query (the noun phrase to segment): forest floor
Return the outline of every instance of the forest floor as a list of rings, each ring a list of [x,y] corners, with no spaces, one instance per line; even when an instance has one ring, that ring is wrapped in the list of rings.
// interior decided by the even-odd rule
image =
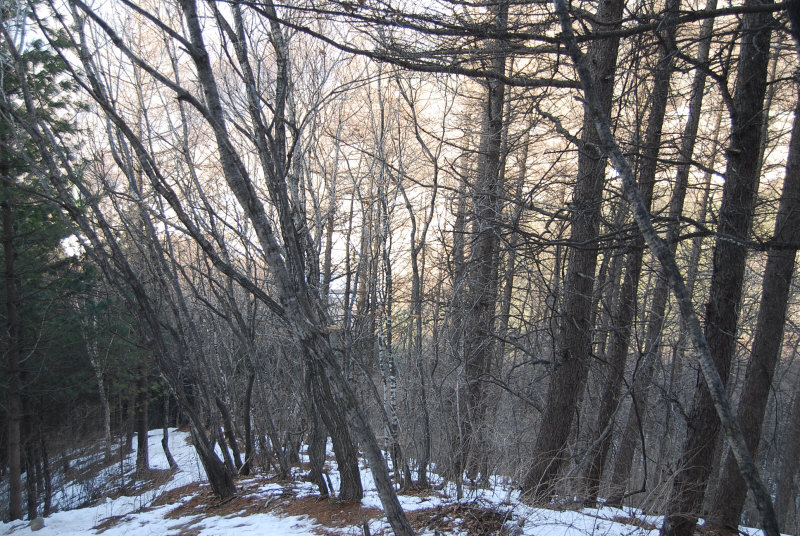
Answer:
[[[314,486],[302,479],[303,471],[298,467],[292,481],[281,481],[265,476],[242,477],[237,480],[237,494],[231,499],[220,502],[212,494],[187,433],[172,429],[169,435],[169,446],[179,468],[170,470],[161,446],[162,432],[156,429],[148,434],[151,473],[145,479],[134,479],[135,451],[120,463],[104,465],[96,443],[74,451],[58,460],[54,470],[54,508],[59,510],[43,519],[44,525],[36,534],[61,536],[99,534],[106,536],[184,535],[333,536],[390,535],[368,467],[362,462],[362,480],[366,494],[361,504],[344,503],[331,499],[320,499]],[[557,510],[531,507],[520,502],[518,492],[499,479],[494,486],[467,492],[468,498],[455,500],[455,491],[447,488],[400,495],[401,503],[419,535],[447,534],[475,536],[503,535],[570,536],[656,536],[662,519],[630,509],[572,507]],[[0,535],[18,535],[32,533],[29,520],[0,524]],[[335,461],[330,461],[333,486],[338,489]],[[4,479],[0,491],[0,500],[7,500],[7,483]],[[742,527],[742,533],[754,536],[758,531]]]

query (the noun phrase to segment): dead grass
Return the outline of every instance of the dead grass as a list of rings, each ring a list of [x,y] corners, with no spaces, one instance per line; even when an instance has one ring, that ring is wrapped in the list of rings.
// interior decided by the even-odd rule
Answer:
[[[286,515],[295,516],[306,515],[322,526],[317,532],[321,534],[331,535],[342,534],[336,530],[347,527],[360,526],[367,521],[383,517],[383,510],[365,507],[358,503],[337,501],[332,499],[325,499],[317,497],[302,497],[289,502],[289,505],[280,505],[280,511]]]
[[[612,521],[645,529],[650,530],[654,530],[658,528],[656,525],[634,516],[616,516],[612,518]]]
[[[433,530],[442,533],[451,533],[456,530],[465,531],[472,536],[491,536],[507,534],[506,522],[511,519],[511,511],[502,511],[476,505],[455,503],[457,504],[441,505],[433,508],[421,510],[409,513],[409,517],[412,524],[417,530]]]
[[[425,488],[419,487],[415,485],[407,486],[399,490],[398,493],[399,495],[415,497],[432,497],[445,498],[445,495],[441,491],[431,487]]]
[[[198,493],[202,488],[208,486],[197,482],[195,482],[190,484],[172,489],[163,493],[153,501],[152,506],[163,506],[173,504],[178,502],[184,497]]]
[[[279,489],[263,490],[264,483],[275,482],[274,478],[248,478],[238,481],[236,495],[220,502],[207,484],[193,483],[164,492],[152,503],[152,507],[173,506],[163,517],[180,521],[170,528],[170,532],[184,536],[195,536],[201,531],[196,525],[208,516],[231,517],[244,517],[257,514],[273,512],[282,516],[307,516],[310,521],[318,525],[314,532],[322,536],[352,535],[354,530],[360,534],[367,522],[383,518],[383,510],[376,508],[367,508],[358,503],[344,502],[312,496],[300,496],[290,482]],[[511,518],[511,511],[474,504],[461,504],[455,503],[407,513],[409,519],[416,530],[433,530],[446,534],[458,531],[474,536],[503,536],[508,534],[508,522]],[[125,521],[128,516],[116,516],[105,519],[94,528],[101,533]],[[169,477],[167,470],[154,475],[148,486],[155,486],[157,482]],[[429,496],[431,491],[407,489],[404,494],[418,496]],[[372,536],[391,532],[387,531],[373,532]]]
[[[112,516],[105,518],[99,523],[92,528],[97,531],[98,534],[102,533],[118,525],[123,520],[127,519],[128,515],[122,515],[118,516]]]
[[[330,535],[343,534],[340,530],[346,527],[360,526],[366,521],[380,518],[383,514],[382,510],[375,508],[366,508],[359,504],[319,498],[311,496],[297,497],[296,491],[290,486],[284,488],[280,491],[267,494],[259,493],[260,486],[274,479],[249,479],[239,487],[235,496],[220,502],[213,494],[209,486],[193,483],[164,493],[153,502],[153,507],[181,503],[164,515],[169,519],[178,519],[189,517],[200,519],[206,516],[241,517],[263,513],[274,512],[289,516],[308,516],[314,522],[322,526],[318,530],[319,534]],[[190,535],[196,533],[186,531],[196,521],[192,521],[183,526],[175,526],[183,534]]]
[[[704,536],[738,536],[739,534],[738,530],[734,530],[733,528],[710,524],[696,525],[695,533]]]

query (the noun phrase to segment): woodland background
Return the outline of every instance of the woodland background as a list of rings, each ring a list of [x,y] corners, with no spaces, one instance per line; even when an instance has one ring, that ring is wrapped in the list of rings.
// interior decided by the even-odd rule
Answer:
[[[800,228],[800,133],[796,47],[787,14],[796,4],[617,0],[554,2],[502,0],[401,2],[379,0],[147,1],[18,1],[2,2],[0,137],[3,283],[1,471],[10,484],[4,518],[34,517],[50,508],[49,459],[88,437],[100,437],[128,445],[150,427],[187,425],[214,490],[222,499],[235,492],[233,476],[265,469],[287,477],[303,442],[311,448],[311,476],[322,494],[360,500],[359,448],[371,466],[387,516],[397,534],[411,534],[394,490],[426,486],[432,469],[466,492],[495,473],[511,477],[533,503],[628,503],[666,516],[662,535],[692,534],[698,515],[725,528],[770,518],[752,502],[715,409],[708,371],[717,370],[783,531],[797,533],[800,421],[798,287],[793,275]],[[342,488],[330,491],[324,477],[325,438],[333,439]],[[147,471],[147,449],[140,443],[140,471]]]

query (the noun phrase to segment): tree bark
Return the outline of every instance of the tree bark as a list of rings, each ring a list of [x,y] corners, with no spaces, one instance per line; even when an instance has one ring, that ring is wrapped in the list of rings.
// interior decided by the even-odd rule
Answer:
[[[164,397],[164,420],[162,430],[162,448],[167,459],[169,467],[174,470],[178,469],[178,466],[173,456],[169,447],[169,402],[170,396],[168,392]]]
[[[9,517],[12,521],[23,517],[22,495],[22,447],[21,432],[22,408],[20,357],[20,332],[18,310],[19,306],[18,285],[15,262],[17,255],[14,243],[16,232],[12,208],[12,182],[7,165],[3,164],[0,170],[0,180],[2,180],[2,199],[0,205],[2,212],[4,268],[5,302],[5,329],[7,336],[6,356],[8,371],[8,421],[7,452],[9,467]]]
[[[350,433],[343,412],[337,405],[328,378],[324,377],[322,368],[313,362],[309,373],[314,404],[327,430],[331,437],[340,478],[339,500],[344,501],[359,502],[363,497],[363,491],[358,464],[358,452]]]
[[[680,228],[680,218],[682,214],[689,180],[691,159],[693,154],[702,111],[702,105],[707,75],[704,70],[698,69],[695,73],[692,85],[688,118],[682,134],[678,168],[668,215],[668,221],[666,241],[673,257],[677,247]],[[646,407],[647,393],[656,359],[661,347],[661,338],[669,292],[669,282],[667,276],[662,271],[657,279],[644,342],[645,354],[642,360],[642,370],[634,383],[633,396],[639,395],[639,399],[632,402],[640,403],[642,408]],[[639,418],[639,412],[632,410],[629,414],[615,463],[610,496],[607,503],[612,506],[621,506],[630,474],[635,447],[636,435],[643,424]],[[701,65],[708,60],[714,21],[712,17],[703,22],[697,56]],[[707,0],[706,9],[713,10],[716,6],[716,0]],[[699,248],[695,254],[689,264],[696,267]],[[687,283],[690,293],[693,291],[693,278],[688,278]]]
[[[227,441],[232,453],[235,469],[237,473],[241,470],[242,462],[240,452],[237,444],[230,412],[224,402],[217,396],[215,396],[215,403],[222,417],[224,430],[224,436]]]
[[[149,413],[149,392],[146,375],[143,371],[140,371],[140,375],[136,385],[136,409],[135,407],[136,421],[137,449],[136,456],[136,471],[140,478],[146,476],[149,471],[148,413]]]
[[[780,461],[775,500],[775,506],[781,531],[785,533],[791,533],[793,527],[789,524],[792,520],[797,521],[795,504],[797,489],[795,482],[800,464],[800,384],[798,384],[793,393],[794,398],[785,432],[784,448],[780,455]]]
[[[46,441],[43,435],[40,438],[40,444],[42,459],[42,470],[44,485],[43,516],[48,516],[52,510],[52,474],[50,468]]]
[[[762,295],[751,352],[738,411],[738,416],[748,448],[753,453],[757,452],[761,437],[761,430],[776,364],[781,352],[783,333],[796,254],[796,249],[780,247],[769,249],[763,278]],[[786,244],[796,243],[800,226],[800,99],[798,99],[782,193],[774,229],[773,240]],[[715,496],[711,504],[709,521],[737,530],[746,497],[747,488],[737,469],[736,460],[729,453],[722,463],[723,467]]]
[[[26,486],[27,512],[28,520],[32,520],[37,517],[38,513],[37,495],[37,484],[35,475],[36,455],[34,441],[27,440],[24,458],[26,474]]]
[[[487,403],[486,381],[495,357],[495,313],[498,285],[499,234],[498,225],[502,210],[502,148],[505,96],[505,84],[496,78],[484,81],[486,93],[482,117],[476,174],[472,192],[472,246],[466,271],[466,322],[469,327],[465,332],[464,348],[467,412],[465,426],[463,453],[469,478],[474,479],[480,474],[486,479],[488,449],[485,426]],[[502,41],[490,43],[491,67],[493,72],[504,73],[506,68],[507,52]],[[502,33],[508,26],[509,1],[497,0],[491,7],[494,20],[493,27]]]
[[[255,381],[255,373],[251,372],[248,377],[247,387],[245,393],[243,412],[245,443],[245,458],[244,463],[240,470],[241,475],[245,476],[250,475],[254,453],[251,410],[252,412],[252,394]]]
[[[598,251],[596,245],[599,228],[603,187],[605,180],[606,158],[598,149],[602,144],[597,131],[593,126],[593,117],[589,109],[585,107],[583,135],[578,160],[578,175],[570,208],[571,242],[581,245],[571,251],[564,286],[564,310],[554,370],[550,382],[531,466],[524,480],[522,491],[535,499],[543,498],[552,491],[553,484],[565,459],[565,449],[572,427],[573,418],[579,406],[587,378],[592,342],[591,308]],[[602,112],[607,116],[611,109],[619,40],[615,38],[592,41],[588,54],[591,71],[588,75],[597,87]],[[597,24],[610,31],[619,24],[624,4],[621,0],[607,0],[600,3],[596,16]]]
[[[706,336],[714,365],[721,379],[724,390],[736,344],[736,332],[747,250],[738,240],[747,240],[750,229],[759,177],[758,159],[761,145],[762,113],[766,88],[771,33],[770,14],[744,14],[742,39],[732,114],[732,133],[727,155],[728,163],[717,232],[729,238],[716,240],[713,262],[713,272],[706,316]],[[691,536],[701,511],[714,456],[714,446],[721,426],[710,392],[705,382],[700,382],[695,392],[694,405],[688,421],[688,431],[661,534],[665,536]],[[747,5],[763,5],[752,0]]]
[[[636,237],[627,256],[617,317],[614,321],[611,344],[607,357],[611,380],[607,382],[600,401],[594,432],[601,434],[607,429],[617,408],[625,372],[631,334],[637,309],[636,305],[645,246],[641,237]],[[639,186],[647,212],[651,210],[663,124],[668,100],[673,63],[676,26],[673,21],[680,6],[680,0],[670,0],[665,7],[664,21],[658,62],[655,71],[650,99],[651,103],[643,147],[640,157]],[[607,433],[594,439],[587,477],[587,489],[586,502],[593,504],[597,501],[601,480],[613,434]]]
[[[610,159],[622,180],[625,195],[631,204],[634,218],[648,246],[669,276],[673,292],[697,350],[700,367],[707,384],[713,404],[722,423],[729,443],[738,461],[740,470],[753,493],[762,519],[762,526],[766,536],[778,536],[779,534],[770,495],[759,477],[758,471],[748,450],[725,390],[724,383],[717,370],[709,343],[705,337],[674,257],[666,244],[655,231],[638,188],[632,168],[622,152],[611,130],[610,122],[595,87],[592,73],[575,39],[565,1],[555,0],[556,8],[561,24],[563,36],[578,73],[587,106],[591,112],[596,130]],[[769,46],[752,38],[746,41],[756,54],[768,52]],[[667,518],[661,532],[671,532],[674,527]],[[755,136],[760,136],[760,130],[755,128],[756,132]],[[765,86],[765,80],[761,80],[761,87]],[[756,87],[760,83],[756,75]],[[753,115],[747,115],[748,119],[752,120]],[[750,103],[758,108],[758,103]],[[764,79],[767,74],[764,66]],[[734,151],[741,147],[733,146]]]
[[[311,374],[306,372],[306,387],[308,402],[309,419],[311,426],[308,442],[308,450],[310,470],[309,476],[309,480],[317,486],[321,497],[328,497],[333,490],[329,490],[324,477],[324,467],[326,452],[327,432],[322,422],[319,414],[320,412],[316,405],[316,398],[313,392],[314,384]]]

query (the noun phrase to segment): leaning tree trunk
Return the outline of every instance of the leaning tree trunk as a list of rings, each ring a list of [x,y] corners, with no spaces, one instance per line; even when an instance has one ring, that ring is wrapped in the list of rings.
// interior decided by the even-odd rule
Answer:
[[[666,241],[673,256],[677,247],[680,228],[680,220],[683,210],[690,172],[690,165],[698,132],[707,75],[704,70],[698,69],[693,80],[689,108],[689,116],[683,131],[677,173],[668,215],[668,224]],[[644,347],[643,370],[634,382],[633,397],[646,390],[650,383],[656,358],[661,346],[661,337],[669,291],[669,282],[663,271],[657,281],[650,310]],[[612,506],[620,506],[625,495],[625,489],[629,479],[638,431],[643,424],[639,418],[639,413],[632,406],[615,461],[611,490],[607,503]],[[710,18],[704,21],[701,31],[699,48],[697,55],[700,62],[705,63],[709,55],[714,19]],[[716,0],[707,0],[706,9],[713,10],[716,6]],[[646,407],[647,395],[633,401]],[[691,294],[693,288],[693,281],[686,281]]]
[[[232,453],[234,466],[237,473],[241,470],[243,464],[241,458],[240,452],[237,444],[231,415],[226,404],[217,396],[215,396],[215,403],[222,417],[224,430],[224,437],[227,441]]]
[[[791,533],[793,528],[789,524],[792,520],[797,521],[795,501],[797,496],[795,481],[800,465],[800,383],[798,383],[793,393],[794,401],[791,408],[785,433],[784,448],[781,453],[775,500],[775,506],[778,517],[778,521],[782,532]]]
[[[344,501],[359,502],[363,497],[363,491],[358,464],[358,451],[351,436],[346,417],[336,403],[328,379],[324,375],[322,368],[316,363],[309,363],[309,387],[312,391],[313,405],[319,411],[319,415],[331,437],[335,456],[340,476],[340,487],[338,495],[339,500]]]
[[[179,469],[178,465],[173,456],[169,447],[169,404],[170,396],[167,392],[164,397],[164,410],[162,432],[162,441],[161,439],[162,448],[171,470],[175,470]]]

